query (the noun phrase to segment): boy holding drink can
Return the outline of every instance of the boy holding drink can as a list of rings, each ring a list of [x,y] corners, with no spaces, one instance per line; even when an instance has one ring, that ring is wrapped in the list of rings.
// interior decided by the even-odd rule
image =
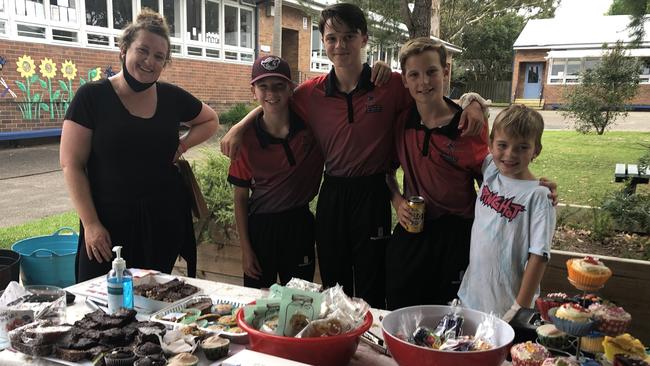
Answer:
[[[462,108],[479,96],[473,93],[464,98],[462,107],[452,101],[443,94],[449,74],[446,49],[441,42],[423,37],[408,41],[400,50],[403,83],[417,104],[399,116],[395,132],[396,157],[404,172],[404,195],[400,194],[394,174],[388,178],[392,204],[397,212],[399,223],[395,228],[386,252],[387,304],[389,310],[420,304],[446,304],[455,298],[470,257],[470,242],[476,197],[475,181],[482,181],[482,167],[488,153],[487,121],[480,134],[475,136],[461,135],[457,128]],[[548,196],[553,203],[557,198],[556,183],[540,179],[539,184],[552,190]],[[417,232],[417,221],[422,213],[414,209],[422,199],[424,203],[422,230]],[[427,280],[426,291],[422,287],[422,280]]]
[[[403,83],[415,101],[415,105],[399,116],[395,131],[396,154],[404,173],[404,195],[400,194],[394,174],[388,179],[391,192],[391,201],[397,213],[399,222],[387,247],[387,307],[392,309],[419,304],[445,304],[454,298],[468,262],[475,193],[474,181],[481,176],[481,164],[487,153],[487,121],[483,126],[481,133],[475,136],[461,136],[458,126],[463,108],[443,95],[450,72],[446,49],[441,42],[422,37],[408,41],[401,49],[400,56]],[[422,291],[422,280],[427,280],[427,291]]]

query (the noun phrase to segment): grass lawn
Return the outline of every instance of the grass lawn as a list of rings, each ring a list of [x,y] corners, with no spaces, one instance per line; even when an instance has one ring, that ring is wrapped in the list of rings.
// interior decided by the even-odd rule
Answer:
[[[614,171],[616,163],[637,163],[640,157],[647,151],[650,144],[650,133],[644,132],[606,132],[602,137],[594,134],[584,135],[571,131],[545,131],[542,138],[543,149],[540,156],[531,166],[531,170],[538,176],[544,176],[557,182],[560,202],[569,204],[590,205],[598,205],[600,197],[607,193],[622,189],[623,183],[614,183]],[[647,184],[637,185],[637,192],[650,193],[650,189]]]
[[[609,192],[622,189],[623,184],[614,182],[613,176],[615,163],[636,163],[646,150],[643,145],[650,146],[650,133],[640,132],[606,132],[604,136],[592,135],[584,135],[571,131],[546,131],[543,136],[543,150],[540,156],[530,167],[537,176],[544,176],[557,182],[561,203],[587,205],[598,205],[600,197]],[[68,226],[78,230],[78,219],[75,212],[68,212],[13,227],[0,228],[0,248],[9,248],[14,242],[27,237],[52,234],[58,228]],[[650,185],[645,184],[637,186],[637,192],[644,192],[650,194]],[[398,180],[401,184],[402,172],[398,170]],[[315,210],[315,201],[311,206]]]
[[[79,228],[79,221],[76,212],[72,211],[61,214],[50,216],[42,219],[36,220],[16,226],[3,228],[0,228],[0,248],[10,248],[11,245],[17,241],[28,237],[46,235],[50,235],[60,228],[65,227],[70,227],[74,229],[78,232]]]

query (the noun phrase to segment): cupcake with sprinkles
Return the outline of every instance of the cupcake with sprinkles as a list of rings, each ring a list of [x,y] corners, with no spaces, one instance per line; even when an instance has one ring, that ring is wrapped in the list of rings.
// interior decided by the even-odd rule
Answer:
[[[549,311],[549,316],[554,325],[560,330],[574,336],[583,336],[588,334],[593,328],[596,322],[591,318],[591,314],[588,310],[577,304],[572,303],[568,303],[556,308],[554,308]]]

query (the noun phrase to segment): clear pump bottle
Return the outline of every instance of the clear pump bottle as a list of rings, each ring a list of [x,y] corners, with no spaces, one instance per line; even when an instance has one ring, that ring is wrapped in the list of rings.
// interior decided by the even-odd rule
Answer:
[[[116,257],[112,263],[112,270],[108,273],[107,278],[108,308],[110,314],[114,314],[121,308],[133,309],[133,278],[131,273],[126,268],[126,262],[121,256],[122,246],[115,246],[112,250],[116,253]]]

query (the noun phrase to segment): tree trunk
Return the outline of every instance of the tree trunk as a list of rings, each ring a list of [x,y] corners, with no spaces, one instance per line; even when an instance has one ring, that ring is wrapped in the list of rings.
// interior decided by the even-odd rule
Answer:
[[[431,8],[430,31],[430,35],[440,39],[440,0],[432,0]]]
[[[415,0],[415,1],[412,13],[411,12],[412,27],[409,27],[409,38],[413,39],[419,37],[429,37],[431,33],[431,12],[432,0]]]
[[[277,56],[282,57],[282,0],[275,0],[274,11],[273,34],[272,49],[272,53]]]

